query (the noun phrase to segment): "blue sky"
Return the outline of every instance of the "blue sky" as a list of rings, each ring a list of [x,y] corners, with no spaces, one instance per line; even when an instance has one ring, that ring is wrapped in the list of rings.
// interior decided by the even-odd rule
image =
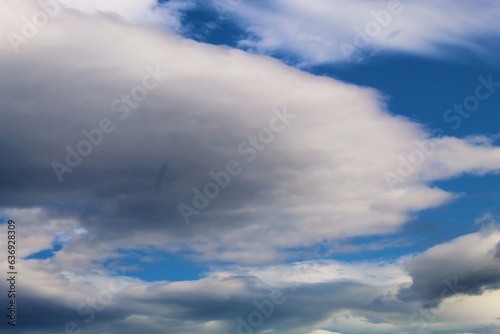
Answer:
[[[500,106],[500,5],[494,1],[457,1],[280,0],[258,1],[232,0],[151,0],[69,1],[15,2],[1,1],[0,84],[0,151],[6,159],[2,162],[0,225],[7,235],[7,219],[16,221],[20,278],[16,328],[2,322],[0,327],[7,332],[45,334],[73,329],[88,333],[268,333],[314,334],[361,333],[500,333],[500,202],[500,146],[498,126]]]

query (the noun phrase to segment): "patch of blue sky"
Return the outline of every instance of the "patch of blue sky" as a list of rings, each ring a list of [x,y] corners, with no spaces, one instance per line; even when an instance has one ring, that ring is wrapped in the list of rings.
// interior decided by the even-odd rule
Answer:
[[[119,250],[120,257],[116,259],[112,259],[105,262],[104,266],[112,272],[117,273],[117,275],[124,275],[137,278],[147,282],[162,281],[177,281],[196,280],[203,276],[206,269],[206,263],[202,266],[188,258],[194,254],[189,254],[181,252],[174,255],[158,250],[149,249],[129,250]]]
[[[426,126],[429,130],[442,129],[445,135],[460,137],[478,134],[487,134],[492,135],[498,133],[498,122],[500,118],[500,111],[498,107],[500,100],[500,87],[496,88],[485,101],[481,101],[477,109],[470,113],[469,118],[462,117],[460,124],[456,121],[451,119],[456,113],[445,115],[446,111],[456,104],[463,104],[467,97],[475,94],[476,87],[481,83],[477,78],[481,76],[487,79],[490,74],[495,82],[500,82],[500,66],[494,67],[478,62],[473,65],[447,62],[413,56],[394,56],[376,57],[366,62],[357,64],[342,64],[316,67],[310,71],[315,74],[328,76],[357,85],[375,88],[387,96],[388,108],[391,113],[407,117]],[[483,88],[482,92],[487,93]]]
[[[226,45],[232,47],[237,47],[238,41],[249,34],[230,18],[231,12],[231,5],[226,5],[216,6],[208,4],[201,4],[191,9],[185,11],[180,19],[184,29],[183,31],[185,36],[194,40],[216,45]],[[160,0],[159,3],[169,2]]]
[[[63,243],[57,240],[53,242],[52,247],[51,249],[46,249],[36,252],[25,257],[24,260],[33,260],[31,259],[38,260],[46,260],[51,258],[55,256],[55,254],[63,248]]]

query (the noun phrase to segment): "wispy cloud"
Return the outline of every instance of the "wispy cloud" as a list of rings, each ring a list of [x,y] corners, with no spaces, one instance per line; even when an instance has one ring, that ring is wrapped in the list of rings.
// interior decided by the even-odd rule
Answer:
[[[290,0],[273,0],[268,2],[254,1],[243,1],[226,14],[238,25],[247,31],[252,37],[244,37],[239,41],[239,46],[261,53],[272,54],[284,52],[295,57],[300,65],[310,65],[334,62],[359,61],[377,52],[397,52],[439,57],[451,49],[468,51],[483,57],[489,58],[493,57],[480,41],[500,38],[500,29],[497,23],[500,17],[500,7],[496,1],[482,1],[480,5],[475,1],[447,1],[365,0],[338,0],[334,1],[314,0],[310,1]]]

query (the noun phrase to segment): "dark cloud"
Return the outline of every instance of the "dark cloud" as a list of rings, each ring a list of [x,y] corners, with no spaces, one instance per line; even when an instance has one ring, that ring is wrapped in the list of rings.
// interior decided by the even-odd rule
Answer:
[[[472,234],[458,239],[450,243],[437,246],[417,256],[408,263],[406,268],[413,280],[411,286],[400,290],[399,297],[403,300],[417,300],[425,302],[431,306],[436,306],[444,299],[458,294],[475,295],[482,294],[484,290],[500,288],[500,268],[492,256],[498,248],[498,243],[492,243],[499,237],[495,231],[489,231],[489,237],[482,234]],[[488,253],[478,251],[477,244],[486,243],[493,246]]]
[[[124,334],[135,333],[141,327],[141,332],[146,334],[165,333],[165,326],[169,325],[167,333],[199,333],[203,331],[202,323],[218,321],[224,324],[224,329],[230,333],[237,333],[238,317],[247,322],[251,314],[257,312],[262,314],[264,321],[259,330],[271,329],[280,332],[294,327],[295,332],[312,326],[319,321],[324,320],[333,312],[347,308],[368,316],[375,323],[380,321],[375,314],[382,309],[388,313],[403,312],[402,307],[384,297],[383,290],[359,283],[347,282],[313,284],[294,288],[263,288],[260,282],[250,277],[236,277],[224,279],[189,283],[183,283],[194,288],[190,291],[186,290],[176,291],[176,287],[161,287],[152,285],[145,289],[136,289],[132,287],[118,294],[113,294],[110,302],[102,303],[103,290],[98,289],[79,296],[73,291],[67,291],[68,302],[35,293],[18,297],[19,331],[38,331],[42,333],[62,332],[69,322],[75,323],[78,329],[90,333],[98,333],[107,330],[119,331]],[[233,291],[229,297],[223,287],[243,284],[246,288]],[[137,317],[137,321],[132,321],[127,325],[127,317]],[[64,285],[61,292],[75,285]],[[205,333],[218,333],[208,328]],[[163,332],[158,331],[163,326]]]
[[[216,92],[224,90],[235,83],[219,81],[211,87],[212,78],[199,76],[199,88],[193,87],[189,78],[168,78],[154,91],[123,121],[110,108],[112,101],[141,83],[147,66],[154,68],[158,62],[167,72],[169,65],[163,61],[154,62],[164,57],[162,52],[152,51],[153,59],[127,64],[125,74],[117,68],[124,65],[97,64],[94,60],[102,57],[98,48],[89,50],[83,45],[73,48],[61,41],[61,45],[35,54],[26,52],[17,57],[5,56],[0,66],[4,76],[0,83],[0,98],[2,102],[2,113],[0,154],[7,158],[0,168],[0,201],[4,207],[29,207],[42,205],[52,217],[64,216],[77,217],[83,226],[96,232],[96,243],[113,236],[117,240],[123,237],[154,232],[165,236],[164,241],[197,238],[207,235],[206,223],[210,223],[210,235],[239,228],[235,221],[248,222],[254,219],[255,214],[235,214],[227,217],[226,211],[276,200],[268,195],[283,179],[265,171],[285,163],[289,170],[298,168],[298,159],[285,152],[260,152],[260,161],[248,167],[244,175],[234,177],[229,186],[198,215],[192,217],[193,224],[187,226],[177,207],[182,202],[192,206],[193,187],[201,188],[210,181],[209,172],[217,172],[226,168],[228,161],[236,159],[243,163],[246,159],[236,152],[237,145],[247,136],[256,132],[272,115],[272,104],[264,106],[253,117],[261,123],[249,126],[244,118],[218,111],[222,109],[237,111],[242,108],[237,94],[225,102],[208,102]],[[101,143],[70,173],[63,174],[63,182],[59,182],[51,164],[55,161],[65,164],[67,145],[75,149],[78,143],[86,139],[81,131],[95,129],[103,118],[109,118],[116,128],[112,133],[104,135]],[[158,169],[165,160],[170,164],[161,192],[155,192],[155,180]],[[195,100],[186,101],[186,90],[179,92],[179,87],[189,87],[200,90]],[[164,42],[177,44],[172,36]],[[99,23],[107,30],[111,24]]]

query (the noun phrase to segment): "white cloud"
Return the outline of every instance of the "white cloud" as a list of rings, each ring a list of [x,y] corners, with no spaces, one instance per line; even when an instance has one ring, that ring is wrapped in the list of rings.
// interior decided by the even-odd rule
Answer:
[[[83,1],[79,0],[60,0],[59,2],[68,8],[78,10],[88,14],[102,13],[116,15],[130,22],[154,24],[160,24],[165,26],[178,33],[182,32],[181,19],[183,12],[195,6],[195,1],[191,0],[171,0],[160,5],[156,0],[87,0]]]
[[[396,286],[403,284],[410,283],[411,279],[403,269],[402,264],[406,259],[402,259],[396,263],[372,262],[367,262],[345,263],[337,261],[309,261],[283,265],[258,267],[243,268],[235,269],[236,271],[249,276],[255,277],[267,285],[282,288],[291,287],[301,285],[348,281],[376,286],[385,286],[389,285]]]
[[[437,56],[446,48],[456,47],[492,57],[477,39],[483,38],[500,37],[500,29],[497,23],[500,17],[500,7],[497,1],[483,1],[480,6],[473,0],[459,1],[448,0],[436,2],[429,0],[424,1],[360,0],[337,0],[333,1],[319,0],[304,1],[296,0],[272,0],[264,3],[244,1],[235,6],[228,12],[235,22],[252,35],[241,40],[240,45],[262,53],[286,52],[297,57],[304,64],[311,64],[355,60],[377,51],[392,51]]]
[[[77,235],[82,234],[82,230],[78,228],[78,221],[74,219],[51,218],[42,208],[18,209],[10,208],[12,209],[4,209],[0,210],[0,214],[5,217],[20,218],[15,220],[17,228],[17,239],[22,241],[22,247],[18,248],[17,253],[19,257],[25,257],[43,250],[52,249],[54,242],[67,242]]]
[[[478,232],[462,236],[447,243],[434,246],[408,262],[406,268],[412,277],[412,286],[401,291],[402,298],[412,300],[420,300],[433,303],[440,302],[451,296],[465,294],[480,294],[485,291],[498,289],[500,285],[500,274],[499,259],[496,254],[500,238],[500,231],[493,227]]]
[[[482,215],[478,217],[474,220],[474,225],[479,225],[483,227],[493,227],[498,225],[498,220],[497,216],[489,212],[487,212]]]
[[[462,331],[466,329],[473,330],[476,328],[489,328],[489,332],[498,332],[500,329],[500,320],[496,311],[500,308],[500,290],[488,291],[481,295],[465,296],[454,296],[448,300],[435,311],[437,320],[435,325],[431,327],[434,330],[451,330]]]

